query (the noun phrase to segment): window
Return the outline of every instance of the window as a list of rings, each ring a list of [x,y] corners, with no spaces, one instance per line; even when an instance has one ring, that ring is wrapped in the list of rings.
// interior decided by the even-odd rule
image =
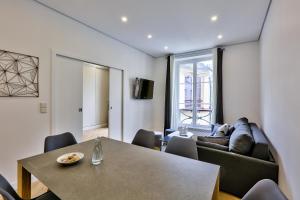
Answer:
[[[179,125],[186,125],[191,128],[206,128],[211,125],[212,115],[213,107],[212,109],[213,95],[213,65],[212,54],[202,56],[185,58],[175,59],[176,75],[176,79],[175,83],[177,87],[177,95],[178,108],[176,112],[178,122],[176,123]]]

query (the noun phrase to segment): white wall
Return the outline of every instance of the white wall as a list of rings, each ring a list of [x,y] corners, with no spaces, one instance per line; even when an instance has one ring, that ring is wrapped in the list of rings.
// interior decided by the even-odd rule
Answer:
[[[241,117],[248,117],[249,121],[254,122],[260,124],[260,85],[259,46],[258,42],[251,42],[238,45],[230,46],[226,47],[224,52],[223,63],[223,99],[224,115],[224,119],[226,123],[233,123],[237,119]]]
[[[49,106],[47,110],[51,111],[51,49],[59,50],[75,57],[85,58],[86,60],[105,65],[125,69],[124,77],[125,81],[124,96],[125,117],[124,126],[125,141],[131,141],[134,135],[139,128],[147,128],[151,129],[153,125],[152,120],[153,101],[136,101],[131,98],[132,84],[132,80],[136,77],[141,77],[152,79],[152,67],[154,62],[153,58],[149,56],[87,28],[42,6],[31,0],[22,1],[18,0],[0,0],[0,19],[1,35],[0,39],[1,49],[40,57],[40,98],[0,98],[0,120],[1,126],[0,133],[1,137],[0,144],[0,173],[4,175],[12,182],[16,182],[16,171],[17,159],[22,158],[43,152],[43,146],[44,138],[50,134],[50,113],[44,114],[39,114],[39,102],[47,102]]]
[[[262,122],[263,128],[277,151],[277,159],[280,165],[279,182],[280,186],[290,199],[300,200],[300,192],[299,188],[300,182],[300,160],[298,154],[300,150],[300,139],[299,124],[300,108],[299,104],[300,100],[299,86],[300,66],[300,42],[299,38],[300,34],[300,1],[296,0],[273,0],[272,4],[263,32],[260,44],[261,48],[261,94]]]

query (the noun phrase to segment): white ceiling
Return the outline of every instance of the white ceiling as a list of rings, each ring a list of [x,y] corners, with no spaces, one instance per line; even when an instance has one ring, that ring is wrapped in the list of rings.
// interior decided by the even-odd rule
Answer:
[[[226,45],[257,40],[259,36],[267,10],[270,0],[71,0],[36,0],[43,4],[94,28],[110,36],[151,55],[157,57],[170,53],[177,53],[203,49],[214,47],[218,45]],[[213,24],[210,19],[212,15],[219,15],[219,20]],[[121,21],[121,16],[128,16],[128,23],[122,23]],[[153,35],[153,39],[146,39],[149,32]],[[218,34],[224,35],[222,40],[217,39]],[[168,51],[164,50],[164,46],[169,46]]]

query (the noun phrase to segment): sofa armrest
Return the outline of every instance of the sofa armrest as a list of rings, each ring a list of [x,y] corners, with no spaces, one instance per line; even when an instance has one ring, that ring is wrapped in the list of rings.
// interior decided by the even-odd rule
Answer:
[[[220,188],[221,190],[235,195],[239,197],[243,197],[257,182],[263,179],[270,179],[278,183],[278,165],[275,163],[238,154],[230,152],[223,151],[202,146],[197,146],[198,150],[198,154],[199,160],[221,166],[220,179]]]

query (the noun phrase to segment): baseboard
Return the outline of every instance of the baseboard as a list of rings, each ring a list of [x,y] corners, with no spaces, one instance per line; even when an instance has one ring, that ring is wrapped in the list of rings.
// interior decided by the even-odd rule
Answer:
[[[104,124],[95,125],[93,126],[83,127],[83,131],[86,131],[95,129],[100,128],[104,128],[108,126],[108,124],[106,123],[102,123]]]

